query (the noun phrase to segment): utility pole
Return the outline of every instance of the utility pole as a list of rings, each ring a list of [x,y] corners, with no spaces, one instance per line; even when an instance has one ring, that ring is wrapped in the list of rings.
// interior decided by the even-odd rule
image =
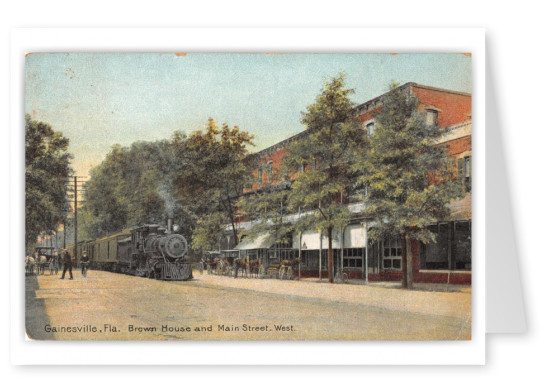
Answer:
[[[74,203],[74,241],[73,256],[76,264],[77,260],[77,254],[78,232],[78,210],[79,202],[82,204],[82,201],[79,201],[78,197],[79,192],[84,191],[82,184],[86,182],[85,180],[79,180],[79,178],[87,178],[82,176],[73,176],[72,180],[69,179],[67,183],[67,191],[71,194],[73,198],[68,197],[70,201],[71,199]],[[66,246],[66,232],[67,222],[64,222],[64,249]],[[79,183],[81,184],[81,188],[79,190]]]
[[[73,253],[75,261],[75,266],[77,262],[77,220],[78,211],[77,204],[78,200],[77,181],[77,176],[74,176],[74,244]]]

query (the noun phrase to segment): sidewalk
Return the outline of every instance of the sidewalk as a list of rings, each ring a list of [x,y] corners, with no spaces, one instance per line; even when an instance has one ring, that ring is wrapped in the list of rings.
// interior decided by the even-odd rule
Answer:
[[[326,280],[308,279],[297,281],[291,280],[240,278],[203,274],[194,271],[194,280],[182,283],[210,287],[223,287],[233,289],[251,290],[263,293],[289,296],[293,296],[359,305],[366,305],[390,310],[416,313],[428,315],[447,316],[471,321],[471,287],[453,287],[451,292],[445,292],[446,286],[434,284],[418,284],[414,290],[402,290],[399,283],[381,282],[365,284],[366,283],[330,284]]]

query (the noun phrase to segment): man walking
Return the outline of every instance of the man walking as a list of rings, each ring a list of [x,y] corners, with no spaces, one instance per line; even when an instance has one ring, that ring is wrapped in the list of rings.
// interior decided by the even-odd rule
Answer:
[[[68,270],[69,272],[70,278],[68,279],[72,280],[73,279],[72,270],[72,266],[71,257],[67,249],[66,251],[65,249],[63,258],[64,262],[64,267],[62,275],[60,279],[64,279],[66,271]]]

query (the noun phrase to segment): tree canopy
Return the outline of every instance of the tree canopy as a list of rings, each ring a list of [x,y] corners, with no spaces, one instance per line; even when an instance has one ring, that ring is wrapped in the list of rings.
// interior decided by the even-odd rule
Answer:
[[[91,170],[90,179],[87,183],[85,205],[82,210],[82,216],[86,223],[85,230],[89,237],[93,238],[113,233],[130,226],[145,223],[158,223],[166,220],[167,216],[174,214],[176,206],[172,189],[171,177],[172,173],[171,168],[175,166],[175,156],[173,145],[169,142],[164,140],[153,142],[135,142],[129,147],[114,145],[102,163]],[[180,212],[179,219],[184,218]]]
[[[436,125],[428,125],[419,107],[418,99],[392,83],[389,93],[384,98],[381,112],[376,117],[374,132],[368,153],[360,155],[355,165],[361,173],[357,183],[367,184],[366,213],[376,223],[370,231],[370,238],[381,239],[399,235],[402,239],[402,248],[407,247],[407,251],[402,251],[402,263],[406,276],[404,284],[411,287],[411,240],[418,240],[424,243],[434,240],[433,234],[427,229],[429,225],[447,218],[449,213],[447,205],[452,199],[460,196],[462,191],[460,184],[455,180],[453,166],[445,148],[437,143],[447,130]]]
[[[209,119],[205,131],[200,130],[187,135],[183,132],[175,132],[172,139],[152,142],[135,142],[129,147],[114,145],[102,163],[93,169],[86,188],[86,203],[82,210],[83,219],[86,223],[85,230],[89,237],[94,238],[117,232],[127,227],[143,223],[161,223],[168,217],[173,217],[175,222],[183,228],[183,234],[192,240],[192,248],[203,250],[217,248],[220,235],[225,226],[233,223],[236,199],[241,194],[245,177],[249,172],[243,161],[248,152],[247,147],[252,144],[252,136],[236,127],[231,128],[225,123],[220,129],[213,119]]]
[[[328,265],[329,281],[333,283],[333,262],[332,245],[335,229],[341,229],[348,223],[350,216],[346,200],[351,189],[350,185],[354,176],[353,165],[357,150],[365,146],[365,135],[353,111],[356,105],[351,101],[350,96],[355,90],[345,88],[345,74],[340,75],[325,82],[323,87],[315,102],[307,107],[307,111],[302,113],[302,122],[306,127],[306,134],[290,145],[284,159],[285,170],[293,181],[288,197],[289,203],[289,210],[311,212],[302,214],[297,224],[299,229],[315,228],[329,238]]]
[[[246,163],[246,157],[249,153],[248,147],[253,145],[253,136],[247,132],[240,130],[238,126],[231,128],[225,122],[220,129],[213,119],[209,118],[206,131],[195,131],[183,141],[184,160],[182,169],[178,171],[174,181],[180,203],[188,205],[191,211],[197,218],[198,229],[193,232],[192,243],[194,248],[204,250],[217,248],[221,235],[226,225],[231,225],[235,242],[238,243],[238,233],[234,221],[237,199],[242,195],[244,185],[251,169]]]
[[[61,132],[54,131],[50,125],[39,121],[33,121],[28,113],[25,117],[25,204],[26,222],[25,241],[27,247],[35,243],[39,234],[51,234],[66,218],[69,208],[66,192],[66,182],[71,174],[70,161],[72,157],[68,152],[69,140],[63,136]]]

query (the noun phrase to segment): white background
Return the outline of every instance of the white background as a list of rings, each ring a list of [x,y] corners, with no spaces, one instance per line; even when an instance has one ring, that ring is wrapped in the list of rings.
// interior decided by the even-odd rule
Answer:
[[[550,126],[546,120],[551,86],[549,80],[549,51],[546,37],[551,35],[547,12],[536,2],[527,1],[509,6],[502,3],[488,4],[477,1],[445,3],[441,1],[410,2],[406,1],[376,3],[338,1],[326,2],[318,1],[302,6],[296,1],[262,2],[230,2],[213,5],[191,5],[181,2],[176,5],[164,1],[122,3],[118,5],[113,1],[87,3],[46,1],[36,3],[29,1],[5,6],[1,16],[3,54],[0,58],[2,69],[3,126],[5,138],[9,127],[9,36],[11,27],[130,27],[263,26],[354,27],[486,27],[488,61],[493,75],[505,149],[512,202],[529,330],[528,334],[515,336],[487,336],[487,365],[483,367],[398,367],[332,368],[243,368],[158,368],[153,370],[125,367],[95,368],[18,368],[10,366],[8,353],[9,331],[7,273],[2,278],[3,319],[0,323],[0,339],[5,345],[2,356],[3,384],[15,381],[26,388],[87,389],[123,387],[143,389],[156,388],[287,388],[299,382],[306,382],[314,388],[368,387],[463,390],[468,387],[500,389],[510,389],[529,386],[545,388],[547,383],[550,319],[547,286],[547,264],[550,260],[545,247],[547,223],[549,219],[546,164],[547,146],[550,140]],[[9,166],[9,143],[1,143],[0,157],[3,169]],[[3,213],[2,238],[6,239],[9,232],[7,213]],[[3,212],[8,210],[8,191],[2,193]],[[6,169],[3,183],[8,184]]]
[[[12,304],[11,321],[12,335],[11,356],[15,364],[111,364],[152,364],[156,365],[179,364],[291,365],[318,364],[348,365],[352,363],[377,365],[388,364],[483,364],[485,359],[484,272],[485,217],[484,202],[484,154],[484,29],[269,29],[79,29],[48,29],[32,28],[12,30],[11,139],[12,164],[10,215],[11,245],[10,259],[23,259],[24,185],[21,177],[23,148],[19,131],[24,127],[22,100],[25,53],[51,51],[228,51],[258,51],[262,52],[297,51],[367,51],[382,52],[441,51],[443,47],[450,52],[472,53],[473,85],[474,157],[478,162],[474,171],[473,213],[477,216],[473,223],[473,269],[472,340],[467,342],[433,341],[429,343],[417,342],[367,342],[363,343],[329,342],[280,343],[260,342],[238,343],[156,343],[146,344],[135,342],[101,344],[60,342],[52,343],[30,343],[23,340],[24,321],[23,304],[24,278],[17,267],[12,267],[10,276]],[[20,243],[16,232],[21,234]]]

